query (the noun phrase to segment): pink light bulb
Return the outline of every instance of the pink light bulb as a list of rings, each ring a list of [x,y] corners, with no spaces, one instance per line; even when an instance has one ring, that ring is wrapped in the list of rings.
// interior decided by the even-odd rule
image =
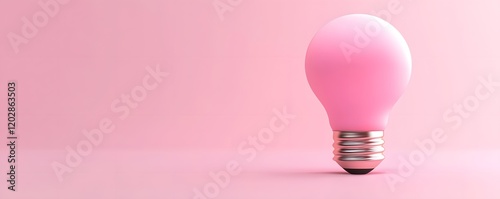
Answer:
[[[320,29],[311,41],[307,51],[305,64],[307,78],[311,88],[326,110],[333,133],[334,141],[334,160],[350,174],[366,174],[375,168],[384,158],[383,153],[383,132],[387,123],[389,113],[393,106],[401,96],[409,81],[411,73],[411,58],[410,51],[406,42],[400,33],[392,25],[381,19],[374,16],[363,14],[353,14],[340,17],[330,22]]]

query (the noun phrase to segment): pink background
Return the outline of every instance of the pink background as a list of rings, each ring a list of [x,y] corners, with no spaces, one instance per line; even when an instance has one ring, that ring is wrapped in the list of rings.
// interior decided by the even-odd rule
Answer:
[[[6,143],[6,86],[9,79],[18,81],[19,161],[17,192],[7,191],[7,146],[0,146],[0,198],[14,199],[161,198],[194,198],[193,188],[200,190],[212,180],[208,173],[223,170],[230,160],[241,162],[242,173],[232,178],[228,186],[220,189],[216,199],[240,198],[499,198],[498,185],[500,181],[500,122],[500,86],[456,127],[443,119],[443,114],[454,106],[475,95],[475,88],[480,85],[479,77],[490,77],[500,83],[500,36],[500,2],[495,0],[485,1],[420,1],[400,0],[401,12],[392,16],[390,22],[403,34],[412,52],[413,68],[410,84],[390,115],[385,138],[386,160],[368,176],[347,176],[332,160],[331,131],[325,111],[308,86],[304,71],[304,58],[307,45],[314,34],[322,25],[339,16],[352,13],[372,13],[386,10],[391,1],[277,0],[244,0],[231,6],[233,10],[224,14],[224,20],[220,19],[210,0],[174,0],[122,1],[74,0],[60,7],[60,11],[15,53],[7,37],[10,31],[21,35],[22,19],[42,10],[38,4],[47,0],[0,1],[0,79],[2,143]],[[104,141],[60,182],[50,165],[55,161],[64,162],[67,146],[74,147],[85,138],[81,131],[97,128],[101,118],[111,118],[116,127],[113,133],[104,135]],[[170,74],[122,121],[110,107],[112,102],[139,85],[147,74],[146,67],[157,65]],[[274,116],[273,110],[284,108],[296,117],[251,161],[247,162],[237,149],[240,144],[266,127]],[[413,141],[428,139],[436,128],[443,128],[448,138],[407,177],[392,190],[385,177],[399,174],[400,158],[406,158],[419,149]]]

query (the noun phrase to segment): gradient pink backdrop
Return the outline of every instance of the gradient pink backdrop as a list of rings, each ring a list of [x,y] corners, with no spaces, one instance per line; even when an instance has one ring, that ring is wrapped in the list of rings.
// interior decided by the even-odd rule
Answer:
[[[391,1],[277,0],[243,0],[220,19],[212,4],[213,0],[73,1],[61,6],[60,12],[38,31],[37,35],[15,53],[7,38],[9,32],[20,33],[23,17],[29,17],[41,10],[37,0],[0,1],[0,80],[2,144],[6,142],[6,84],[10,79],[18,81],[19,159],[18,192],[6,190],[7,148],[4,144],[0,147],[0,198],[14,199],[43,198],[51,199],[124,198],[193,198],[193,191],[212,181],[208,173],[224,169],[227,162],[234,159],[242,162],[242,170],[216,197],[221,199],[242,198],[499,198],[497,187],[500,180],[500,122],[500,86],[456,129],[442,118],[445,112],[474,93],[480,77],[492,76],[494,80],[500,81],[500,24],[500,1],[421,1],[399,0],[402,12],[392,16],[391,23],[403,34],[412,52],[413,68],[410,84],[390,115],[385,137],[386,159],[371,175],[359,176],[344,175],[340,167],[332,161],[331,132],[325,111],[308,86],[304,70],[304,56],[309,41],[321,26],[339,16],[352,13],[372,13],[387,9]],[[100,118],[111,118],[116,126],[114,133],[104,135],[104,141],[59,183],[50,163],[64,161],[67,146],[73,147],[84,138],[81,130],[97,128]],[[148,92],[147,98],[122,122],[110,108],[111,102],[138,85],[147,73],[145,67],[158,65],[169,75],[156,89]],[[433,130],[438,127],[445,129],[448,139],[409,176],[392,191],[385,178],[391,174],[397,174],[401,157],[407,157],[418,148],[413,141],[429,138]],[[237,151],[238,145],[267,126],[273,115],[273,109],[284,109],[296,117],[249,163]]]

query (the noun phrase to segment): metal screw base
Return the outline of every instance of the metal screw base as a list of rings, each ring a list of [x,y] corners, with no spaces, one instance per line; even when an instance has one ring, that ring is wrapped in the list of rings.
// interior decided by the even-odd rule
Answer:
[[[334,145],[333,143],[334,151],[334,160],[350,174],[367,174],[377,166],[384,159],[383,152],[384,151],[383,144],[383,131],[334,131],[333,133]]]

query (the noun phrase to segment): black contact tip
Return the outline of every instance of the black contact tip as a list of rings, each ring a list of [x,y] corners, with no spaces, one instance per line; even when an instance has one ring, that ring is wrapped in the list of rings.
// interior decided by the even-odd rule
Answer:
[[[372,171],[373,169],[374,168],[370,169],[352,169],[344,168],[344,170],[351,174],[360,175],[366,174]]]

